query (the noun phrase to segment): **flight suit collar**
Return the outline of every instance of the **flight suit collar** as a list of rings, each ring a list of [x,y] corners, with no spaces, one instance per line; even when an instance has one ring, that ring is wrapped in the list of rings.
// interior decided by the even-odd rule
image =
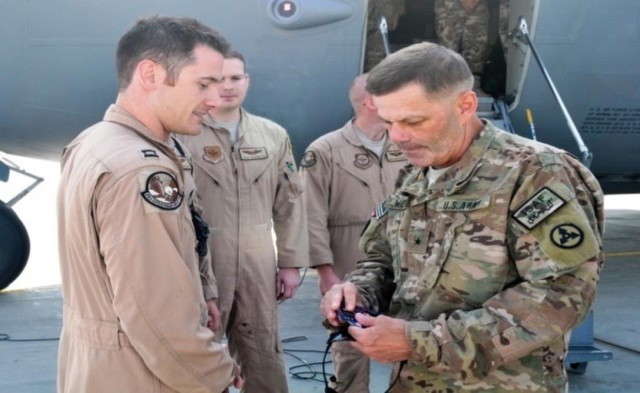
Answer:
[[[174,143],[177,143],[172,135],[167,141],[159,140],[148,128],[123,108],[116,104],[111,104],[105,114],[103,120],[109,122],[119,124],[131,130],[154,145],[161,149],[163,153],[172,159],[176,163],[178,168],[186,169],[185,157],[177,152]]]
[[[458,162],[452,165],[436,182],[429,186],[425,170],[418,168],[414,169],[407,177],[399,190],[400,194],[408,195],[414,197],[412,204],[419,204],[439,197],[452,195],[465,186],[470,180],[482,164],[483,158],[492,142],[497,134],[497,130],[490,121],[483,120],[485,126],[478,135]]]
[[[347,122],[343,128],[343,134],[345,138],[351,145],[365,149],[366,148],[360,139],[357,135],[356,127],[354,123],[356,118],[352,118]],[[383,150],[383,154],[385,153],[392,143],[387,133],[387,138],[386,138]]]

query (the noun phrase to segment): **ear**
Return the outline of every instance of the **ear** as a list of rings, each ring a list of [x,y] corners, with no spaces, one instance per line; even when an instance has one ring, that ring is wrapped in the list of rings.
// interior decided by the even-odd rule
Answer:
[[[465,122],[475,115],[478,105],[478,100],[476,95],[473,91],[469,90],[460,94],[456,101],[456,106],[457,110],[462,122]]]
[[[155,88],[157,82],[162,80],[161,78],[162,76],[158,74],[160,69],[158,64],[150,60],[143,60],[136,66],[135,76],[139,81],[141,86],[146,90],[151,90]]]
[[[364,98],[363,101],[363,105],[368,109],[372,111],[376,111],[377,109],[373,101],[373,99],[371,95],[367,94]]]

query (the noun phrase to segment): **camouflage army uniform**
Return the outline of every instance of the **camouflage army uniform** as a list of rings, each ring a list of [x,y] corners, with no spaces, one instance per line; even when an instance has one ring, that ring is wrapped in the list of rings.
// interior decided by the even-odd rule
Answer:
[[[477,5],[472,10],[465,10],[459,0],[436,0],[434,8],[436,31],[440,44],[461,54],[467,62],[473,74],[480,74],[489,53],[489,25],[490,15],[487,0],[479,0]]]
[[[382,36],[379,30],[380,19],[384,16],[388,24],[398,20],[405,10],[404,0],[369,0],[367,14],[367,30],[366,37],[365,56],[363,72],[367,72],[382,60],[385,56],[384,46]]]
[[[563,365],[569,338],[568,331],[583,319],[594,300],[597,281],[602,263],[603,195],[595,177],[572,156],[555,148],[503,132],[488,123],[461,159],[429,186],[422,170],[416,169],[404,175],[401,186],[380,205],[359,243],[368,256],[348,278],[358,286],[366,306],[408,321],[405,334],[413,350],[392,392],[566,392],[568,381]]]

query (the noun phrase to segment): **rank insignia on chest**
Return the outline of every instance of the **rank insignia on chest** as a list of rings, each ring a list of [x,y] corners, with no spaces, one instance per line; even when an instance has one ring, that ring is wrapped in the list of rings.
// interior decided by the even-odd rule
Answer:
[[[517,210],[512,215],[513,218],[528,229],[532,229],[566,203],[562,198],[548,188],[545,187],[528,200]]]
[[[225,156],[220,146],[205,146],[203,149],[204,153],[203,154],[203,159],[208,162],[216,164],[224,160]]]
[[[360,153],[355,155],[354,165],[359,168],[364,170],[372,166],[372,161],[369,155],[364,153]]]
[[[163,210],[176,210],[181,204],[184,196],[181,194],[177,180],[173,175],[167,172],[160,171],[153,173],[147,178],[145,190],[141,194],[145,201]]]
[[[254,148],[242,148],[238,149],[239,155],[241,160],[257,160],[266,159],[268,156],[267,151],[265,147],[258,147]]]

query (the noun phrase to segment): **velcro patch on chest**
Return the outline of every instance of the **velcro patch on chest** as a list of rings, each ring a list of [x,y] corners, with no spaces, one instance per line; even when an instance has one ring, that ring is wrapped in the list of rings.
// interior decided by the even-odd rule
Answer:
[[[141,194],[145,201],[154,206],[163,210],[175,210],[180,206],[183,200],[183,195],[180,190],[177,180],[171,173],[160,171],[150,174],[146,181],[145,189]]]
[[[485,197],[483,198],[468,200],[457,199],[451,198],[447,198],[439,200],[436,205],[436,211],[447,211],[452,212],[456,211],[460,212],[471,211],[488,207],[490,205],[491,199],[490,197]]]
[[[385,151],[385,156],[388,162],[392,162],[407,161],[407,159],[404,155],[401,150],[390,150],[386,152]]]
[[[528,200],[517,210],[512,215],[513,218],[528,229],[532,229],[546,218],[556,211],[566,203],[562,198],[548,188],[544,187]]]
[[[241,160],[259,160],[268,158],[268,154],[265,147],[257,147],[253,148],[238,148],[239,155]]]

